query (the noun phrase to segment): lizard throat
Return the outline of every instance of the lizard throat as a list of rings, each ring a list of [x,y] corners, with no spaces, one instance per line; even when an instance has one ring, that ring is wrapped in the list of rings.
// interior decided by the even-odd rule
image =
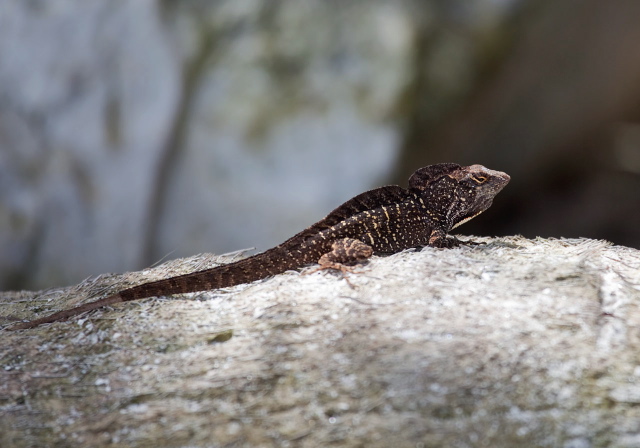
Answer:
[[[476,217],[484,211],[482,210],[473,215],[463,219],[454,225],[451,229],[452,230],[465,223]]]

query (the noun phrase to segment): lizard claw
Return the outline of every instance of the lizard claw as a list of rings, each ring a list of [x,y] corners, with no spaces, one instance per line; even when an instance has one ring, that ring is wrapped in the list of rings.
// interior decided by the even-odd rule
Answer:
[[[336,271],[341,273],[343,278],[352,289],[354,286],[348,278],[348,274],[362,274],[365,272],[356,270],[354,266],[350,266],[339,263],[328,262],[324,262],[318,267],[309,271],[304,273],[303,275],[307,275],[326,270]]]

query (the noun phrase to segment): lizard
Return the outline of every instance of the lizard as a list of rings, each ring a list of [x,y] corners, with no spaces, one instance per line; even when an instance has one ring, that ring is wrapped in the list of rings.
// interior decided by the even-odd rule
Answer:
[[[494,198],[511,179],[506,173],[488,169],[481,165],[462,166],[452,163],[441,163],[420,168],[410,176],[407,189],[394,185],[385,186],[365,192],[354,197],[338,207],[321,220],[275,247],[238,261],[208,269],[138,285],[98,300],[57,312],[41,318],[12,325],[9,330],[29,329],[44,324],[68,319],[82,313],[113,304],[146,298],[218,289],[252,282],[317,263],[321,269],[342,269],[365,261],[375,254],[395,253],[406,249],[425,246],[447,248],[462,244],[455,237],[447,235],[451,230],[470,220],[489,208]]]

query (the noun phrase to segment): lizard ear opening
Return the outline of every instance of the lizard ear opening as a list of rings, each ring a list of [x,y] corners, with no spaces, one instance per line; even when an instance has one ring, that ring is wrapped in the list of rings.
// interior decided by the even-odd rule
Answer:
[[[452,163],[443,163],[439,164],[431,165],[416,170],[409,179],[409,189],[421,191],[425,190],[428,184],[434,180],[461,168],[460,165]]]

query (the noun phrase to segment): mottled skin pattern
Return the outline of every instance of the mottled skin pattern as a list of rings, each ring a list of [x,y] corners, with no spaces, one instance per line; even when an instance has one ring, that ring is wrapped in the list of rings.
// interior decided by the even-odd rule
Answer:
[[[477,165],[462,167],[456,164],[444,163],[421,168],[410,177],[408,190],[397,186],[386,186],[363,193],[351,199],[330,213],[327,217],[272,249],[237,262],[206,270],[139,285],[105,298],[35,320],[14,325],[11,330],[32,328],[41,324],[67,319],[81,313],[111,304],[150,297],[217,289],[251,282],[315,263],[324,268],[337,268],[365,260],[375,253],[393,253],[417,246],[449,247],[459,244],[458,240],[447,236],[448,232],[489,208],[494,197],[511,180],[507,174]]]

